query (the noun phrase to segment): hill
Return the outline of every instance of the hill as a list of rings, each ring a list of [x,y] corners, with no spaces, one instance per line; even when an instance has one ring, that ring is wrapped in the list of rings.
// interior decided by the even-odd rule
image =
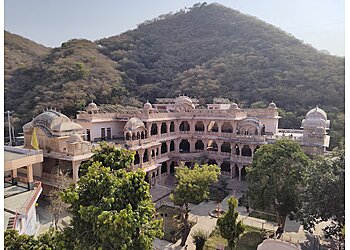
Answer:
[[[212,101],[213,97],[222,97],[237,101],[241,107],[255,107],[266,106],[272,99],[282,110],[281,126],[299,128],[302,116],[311,108],[318,104],[328,113],[333,123],[331,134],[337,140],[343,136],[344,123],[344,58],[324,54],[281,30],[255,18],[217,4],[196,4],[191,8],[163,15],[139,25],[137,29],[115,36],[92,42],[85,40],[71,40],[52,50],[37,63],[17,70],[12,74],[12,78],[4,83],[6,87],[20,85],[20,88],[5,88],[5,107],[16,111],[18,115],[28,118],[41,111],[44,106],[54,106],[71,115],[88,101],[93,99],[98,103],[118,103],[136,106],[147,99],[153,101],[158,97],[174,97],[183,93],[197,98],[203,103]]]

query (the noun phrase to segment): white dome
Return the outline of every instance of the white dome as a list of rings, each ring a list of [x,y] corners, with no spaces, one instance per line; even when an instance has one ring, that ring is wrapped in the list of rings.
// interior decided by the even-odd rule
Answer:
[[[230,107],[230,109],[239,109],[238,104],[234,103],[232,103]]]
[[[193,109],[194,107],[193,101],[187,96],[180,96],[175,99],[175,106],[178,107],[189,107]]]
[[[92,101],[91,104],[90,102],[86,109],[88,111],[97,110],[98,108],[96,104]]]
[[[311,118],[307,118],[302,120],[302,126],[300,127],[305,128],[314,128],[321,127],[325,128],[328,127],[327,121],[326,121],[322,119],[315,119]]]
[[[148,100],[144,105],[144,109],[152,109],[152,106],[150,102],[149,104]]]
[[[322,109],[317,106],[315,108],[310,110],[306,115],[306,119],[321,119],[326,121],[327,119],[327,114]]]
[[[136,117],[132,117],[134,118],[129,119],[127,123],[125,124],[124,129],[126,131],[134,131],[138,129],[140,129],[145,130],[145,126],[143,122],[138,118]]]
[[[268,106],[268,108],[273,109],[277,109],[277,108],[276,104],[272,101]]]

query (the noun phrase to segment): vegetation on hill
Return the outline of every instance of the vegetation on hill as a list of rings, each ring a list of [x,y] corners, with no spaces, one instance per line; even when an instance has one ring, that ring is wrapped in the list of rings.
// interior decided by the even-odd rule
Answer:
[[[201,104],[212,101],[215,96],[237,101],[242,108],[257,105],[266,105],[273,100],[287,116],[282,115],[281,127],[292,126],[299,129],[303,117],[309,109],[318,105],[324,109],[336,126],[330,133],[336,139],[331,141],[334,146],[343,135],[344,121],[344,58],[328,55],[317,50],[279,29],[255,18],[217,4],[197,4],[190,8],[163,15],[139,25],[138,28],[119,35],[99,40],[94,43],[86,40],[72,40],[53,50],[37,64],[19,69],[12,73],[13,77],[5,82],[5,108],[15,110],[18,115],[24,116],[28,120],[46,106],[54,106],[71,116],[93,98],[97,103],[140,105],[139,101],[149,100],[153,102],[158,97],[174,97],[180,94],[186,94],[198,98]]]

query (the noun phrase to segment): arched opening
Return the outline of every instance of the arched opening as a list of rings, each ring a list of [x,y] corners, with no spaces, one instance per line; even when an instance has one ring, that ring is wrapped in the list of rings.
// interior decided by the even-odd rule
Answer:
[[[209,159],[207,164],[210,165],[214,164],[217,165],[217,164],[216,160],[212,159]]]
[[[175,150],[175,145],[174,141],[171,141],[170,144],[170,150],[169,151],[171,152]]]
[[[230,172],[231,170],[230,166],[230,162],[226,161],[224,161],[221,165],[220,169],[221,167],[221,172]]]
[[[161,174],[168,172],[167,171],[167,163],[165,162],[163,162],[161,166]]]
[[[190,142],[189,144],[188,140],[184,139],[180,142],[179,149],[180,153],[189,153],[190,151]]]
[[[151,183],[153,187],[156,183],[156,175],[154,171],[152,174]]]
[[[175,165],[174,161],[172,161],[170,167],[170,174],[173,175],[174,175],[175,171]]]
[[[132,140],[136,140],[136,136],[135,133],[132,133]]]
[[[240,149],[238,145],[236,143],[235,148],[235,153],[236,155],[240,155]]]
[[[228,142],[224,142],[221,146],[221,152],[224,152],[231,153],[231,144]]]
[[[197,122],[195,126],[195,131],[204,131],[204,123],[201,121],[197,121]]]
[[[195,144],[195,149],[198,150],[204,150],[204,144],[202,140],[197,140]]]
[[[153,135],[157,135],[158,131],[157,128],[157,124],[155,123],[153,123],[151,127],[151,137]]]
[[[145,163],[145,162],[149,161],[148,151],[146,150],[145,150],[143,158],[143,162]]]
[[[218,126],[216,122],[215,121],[211,121],[208,126],[208,132],[218,132]]]
[[[145,176],[145,180],[149,185],[150,183],[149,173],[147,172]]]
[[[167,133],[167,127],[165,122],[164,121],[161,125],[161,134]]]
[[[218,149],[218,146],[216,142],[214,141],[209,141],[207,150],[210,151],[216,151],[217,153]]]
[[[134,157],[134,165],[136,165],[140,163],[140,157],[138,152],[136,150],[136,153]]]
[[[141,132],[137,132],[137,140],[139,140],[141,138],[140,133]]]
[[[143,130],[141,133],[141,139],[145,139],[145,134]]]
[[[173,121],[171,121],[170,126],[170,132],[174,132],[175,130],[174,131],[175,126]]]
[[[221,132],[222,131],[224,133],[231,133],[233,132],[233,128],[230,122],[224,122],[222,126]]]
[[[233,176],[231,177],[235,178],[238,178],[239,176],[239,169],[236,163],[233,170],[233,174],[232,172]]]
[[[167,152],[167,146],[166,142],[163,142],[161,146],[161,154],[163,154]]]
[[[246,180],[246,176],[247,174],[246,170],[246,166],[243,166],[242,170],[241,171],[241,180],[244,181]]]
[[[260,148],[258,144],[257,146],[254,150],[254,153]]]
[[[242,156],[246,156],[251,157],[252,156],[252,152],[248,145],[244,145],[244,147],[242,149]]]
[[[179,127],[179,130],[182,131],[190,131],[190,126],[188,122],[186,121],[182,121]]]
[[[127,132],[125,138],[126,140],[130,140],[131,139],[131,135],[130,132]]]

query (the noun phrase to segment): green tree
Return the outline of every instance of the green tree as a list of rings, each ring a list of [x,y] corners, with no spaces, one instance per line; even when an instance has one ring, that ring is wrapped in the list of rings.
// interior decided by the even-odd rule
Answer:
[[[161,220],[154,220],[155,208],[149,192],[149,186],[145,180],[145,173],[141,170],[129,172],[123,169],[113,170],[109,167],[103,166],[101,162],[94,162],[87,170],[86,174],[80,178],[77,186],[69,188],[63,193],[62,197],[64,201],[70,204],[70,211],[72,215],[71,227],[65,230],[69,234],[71,241],[76,249],[151,249],[155,236],[162,237],[161,224]],[[124,162],[123,159],[112,161],[115,162]]]
[[[251,166],[248,170],[247,181],[248,179],[248,194],[252,202],[256,208],[263,209],[272,208],[276,214],[282,231],[284,229],[286,217],[296,212],[300,206],[300,193],[303,182],[303,176],[306,171],[308,163],[308,158],[297,143],[293,141],[285,139],[277,140],[275,144],[264,145],[255,152],[253,162]]]
[[[217,220],[217,225],[220,231],[221,236],[225,238],[228,242],[228,245],[230,249],[234,249],[236,245],[237,240],[244,231],[245,230],[242,221],[237,221],[238,216],[238,212],[236,210],[237,204],[238,206],[238,200],[233,197],[229,197],[228,202],[229,210],[221,217]]]
[[[198,229],[192,233],[193,241],[193,242],[196,246],[196,250],[202,250],[208,238],[208,233],[203,230],[199,229]]]
[[[185,244],[191,229],[190,224],[188,220],[189,214],[189,203],[198,203],[207,198],[209,194],[209,184],[213,183],[218,181],[218,177],[220,170],[217,165],[208,165],[206,164],[200,167],[197,163],[192,170],[184,165],[180,167],[176,168],[175,176],[177,180],[177,185],[174,191],[170,197],[174,204],[182,208],[181,218],[184,228],[181,244],[183,247]]]
[[[336,239],[341,244],[343,240],[343,231],[345,227],[345,155],[344,142],[341,142],[338,147],[333,150],[331,154],[316,157],[311,163],[305,177],[306,188],[302,195],[303,204],[298,214],[298,218],[302,223],[306,230],[312,231],[317,223],[324,221],[332,220],[331,224],[325,228],[325,235]]]
[[[115,145],[110,143],[104,142],[99,142],[99,147],[94,150],[94,155],[90,159],[90,160],[82,164],[80,168],[80,172],[83,176],[87,171],[89,166],[90,166],[95,162],[101,162],[104,167],[108,167],[113,170],[124,169],[130,167],[132,162],[134,158],[134,152],[124,149],[117,149]]]
[[[31,235],[25,235],[27,234],[20,235],[17,230],[10,229],[5,231],[4,236],[4,246],[6,250],[18,250],[37,249],[44,250],[61,249],[65,249],[65,245],[63,239],[63,234],[55,230],[51,229],[47,232],[40,235],[36,238]]]

